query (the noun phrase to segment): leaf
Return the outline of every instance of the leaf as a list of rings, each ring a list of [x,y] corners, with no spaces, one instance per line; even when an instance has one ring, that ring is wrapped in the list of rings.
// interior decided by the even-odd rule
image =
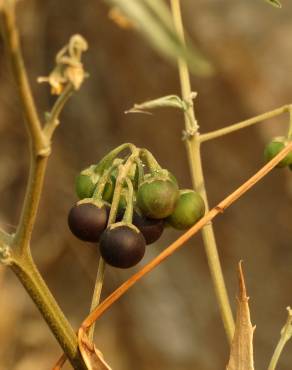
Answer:
[[[167,96],[162,97],[152,100],[146,101],[142,103],[136,104],[134,104],[133,108],[129,109],[124,113],[146,113],[151,114],[146,110],[150,110],[154,109],[167,107],[178,108],[184,110],[186,109],[186,104],[176,95],[169,95]]]
[[[227,366],[227,370],[254,370],[253,349],[253,336],[254,328],[251,323],[250,318],[250,314],[248,302],[249,299],[246,294],[246,290],[242,268],[240,261],[239,266],[239,294],[237,306],[237,313],[235,329],[234,336],[232,341],[229,362]]]
[[[265,0],[273,6],[278,8],[282,8],[282,4],[277,0]]]
[[[112,370],[112,369],[105,361],[101,352],[96,348],[94,344],[90,342],[86,333],[84,329],[81,327],[78,332],[78,339],[79,349],[81,353],[83,359],[88,369],[89,370]]]
[[[129,0],[125,1],[115,0],[105,0],[109,5],[118,8],[120,12],[134,24],[136,29],[143,35],[156,50],[174,61],[179,57],[185,59],[193,73],[201,75],[207,75],[212,72],[212,68],[210,64],[194,46],[190,46],[186,47],[183,42],[177,34],[174,27],[169,9],[162,0]]]

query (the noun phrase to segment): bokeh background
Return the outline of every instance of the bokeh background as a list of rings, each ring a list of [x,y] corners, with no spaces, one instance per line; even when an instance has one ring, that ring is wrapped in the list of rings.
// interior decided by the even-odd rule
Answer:
[[[108,8],[102,1],[53,0],[47,1],[27,0],[19,2],[18,19],[27,67],[40,113],[48,110],[52,103],[48,87],[36,83],[37,76],[46,75],[53,67],[55,54],[67,41],[72,33],[80,33],[88,40],[90,48],[85,57],[85,64],[90,77],[68,104],[62,115],[62,122],[55,137],[33,242],[33,253],[41,271],[61,306],[76,328],[88,311],[98,260],[97,249],[78,241],[69,232],[66,219],[68,211],[75,201],[74,178],[80,170],[100,159],[109,150],[125,141],[149,148],[163,165],[175,173],[182,187],[191,187],[185,150],[181,137],[183,118],[179,112],[163,110],[152,115],[124,115],[124,111],[135,103],[152,98],[180,92],[176,67],[163,59],[135,32],[118,28],[108,17]],[[132,289],[105,314],[97,324],[96,343],[115,370],[189,370],[193,369],[210,370],[224,369],[228,359],[228,346],[220,319],[201,239],[197,236]],[[292,22],[292,3],[284,0],[282,10],[275,9],[262,0],[182,0],[184,22],[193,41],[214,65],[216,73],[210,78],[192,77],[193,89],[199,93],[194,104],[202,132],[207,132],[272,109],[292,101]],[[292,173],[285,169],[274,171],[222,215],[216,218],[214,225],[228,290],[234,309],[237,286],[236,268],[239,260],[243,259],[250,302],[252,321],[257,327],[255,334],[255,360],[257,369],[267,367],[286,316],[285,307],[291,304],[292,258]],[[0,370],[48,370],[61,352],[54,338],[15,276],[8,270],[1,268],[0,292]],[[0,40],[0,181],[1,199],[0,222],[8,231],[13,231],[18,220],[28,174],[28,154],[27,139],[16,91]],[[203,145],[203,162],[210,204],[214,205],[255,172],[263,163],[262,153],[265,144],[271,137],[286,133],[288,116],[280,117]],[[125,271],[107,268],[103,297],[107,295],[132,274],[136,269]],[[146,257],[137,269],[153,257],[180,234],[168,229],[159,243],[148,247]],[[281,358],[281,369],[291,369],[292,353],[289,344]]]

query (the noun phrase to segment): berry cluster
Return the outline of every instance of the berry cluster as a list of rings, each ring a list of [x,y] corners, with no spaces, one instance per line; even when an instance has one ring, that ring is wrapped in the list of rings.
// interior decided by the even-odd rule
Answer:
[[[288,143],[289,142],[287,138],[280,136],[282,137],[277,137],[273,138],[271,142],[266,145],[264,152],[264,157],[267,162],[274,158],[281,150],[283,150]],[[292,171],[292,152],[290,152],[277,164],[276,168],[281,168],[289,166],[289,167]]]
[[[167,224],[179,230],[187,229],[197,222],[205,213],[205,203],[199,194],[192,190],[180,190],[176,178],[167,170],[162,168],[150,152],[145,149],[139,149],[131,144],[123,144],[108,154],[96,165],[92,165],[81,172],[76,179],[76,193],[81,200],[71,208],[68,217],[68,222],[70,229],[75,236],[84,241],[98,243],[101,255],[107,264],[121,268],[128,268],[134,266],[143,258],[146,245],[151,244],[158,240]],[[131,152],[121,157],[121,153],[126,149]]]

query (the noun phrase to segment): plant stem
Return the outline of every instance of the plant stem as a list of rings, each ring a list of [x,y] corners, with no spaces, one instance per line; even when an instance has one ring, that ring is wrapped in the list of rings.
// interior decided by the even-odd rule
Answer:
[[[20,259],[16,257],[11,267],[14,272],[17,276],[38,308],[62,348],[68,357],[74,369],[85,370],[86,368],[80,356],[76,334],[61,310],[40,274],[33,261],[30,253],[22,255]]]
[[[284,326],[281,331],[281,336],[279,341],[276,347],[269,365],[268,370],[275,370],[279,359],[282,352],[288,340],[291,339],[292,333],[292,309],[289,307],[287,307],[288,315],[287,320]]]
[[[72,83],[68,83],[61,94],[57,99],[51,111],[48,116],[47,121],[43,129],[44,134],[45,134],[48,139],[51,139],[54,132],[56,128],[59,124],[59,116],[61,113],[65,105],[68,100],[72,95],[74,91],[74,87]]]
[[[225,331],[230,344],[234,333],[234,322],[221,267],[212,225],[208,223],[202,230],[203,239],[208,262],[213,283]],[[185,122],[186,132],[193,133],[186,140],[186,145],[193,184],[196,189],[204,199],[207,211],[209,210],[207,195],[205,188],[203,172],[201,160],[199,135],[198,130],[198,126],[192,104],[190,103],[185,115]],[[183,59],[179,58],[178,63],[182,94],[184,101],[190,101],[191,93],[191,87],[189,74],[187,64]],[[171,0],[171,5],[175,28],[180,38],[184,43],[184,32],[181,14],[180,4],[180,0]]]
[[[15,234],[10,241],[7,237],[7,243],[12,247],[9,251],[12,262],[10,266],[19,279],[38,308],[75,369],[81,370],[85,370],[86,367],[79,352],[77,338],[72,328],[46,285],[32,259],[30,249],[30,241],[37,213],[47,165],[48,157],[50,153],[50,141],[53,130],[47,134],[43,130],[32,94],[25,67],[22,55],[15,16],[15,0],[3,0],[0,9],[0,13],[3,29],[3,33],[12,68],[13,73],[18,89],[20,99],[25,116],[26,126],[29,137],[30,161],[30,172],[24,201],[18,226]],[[51,116],[54,119],[53,126],[62,109],[67,96],[58,99]]]
[[[201,143],[210,140],[229,134],[238,130],[242,129],[271,118],[275,117],[291,110],[291,105],[285,105],[281,107],[254,117],[240,122],[208,133],[202,134],[201,134],[199,139]]]
[[[25,195],[24,203],[22,208],[22,212],[20,218],[13,244],[15,253],[20,254],[25,254],[29,246],[30,241],[38,209],[40,199],[42,191],[44,178],[47,166],[48,157],[32,157],[30,161],[30,169],[29,178]]]
[[[249,190],[275,167],[292,149],[292,142],[290,142],[281,152],[244,183],[212,209],[192,227],[166,248],[155,258],[144,266],[143,268],[133,275],[111,294],[83,321],[82,326],[85,329],[89,328],[92,324],[95,321],[123,295],[135,284],[156,267],[180,248],[184,246],[187,241],[213,220],[218,214],[222,213]]]
[[[117,178],[115,186],[114,194],[112,202],[111,209],[107,226],[111,225],[115,220],[118,208],[121,193],[123,182],[129,171],[132,165],[136,160],[140,152],[141,151],[131,144],[125,144],[126,147],[129,147],[132,153],[124,165],[120,164]],[[99,262],[97,274],[91,305],[90,312],[94,311],[99,304],[103,285],[105,272],[106,264],[102,257],[100,257]],[[93,341],[94,335],[95,326],[93,322],[93,325],[89,328],[88,337],[90,341]],[[133,188],[132,191],[133,194]]]
[[[90,312],[91,312],[95,310],[99,304],[104,280],[105,270],[106,264],[102,257],[100,257],[98,267],[96,279],[91,303]],[[93,341],[94,337],[95,323],[93,323],[93,325],[89,328],[88,337],[91,343]]]
[[[127,205],[123,218],[123,222],[130,223],[132,222],[133,214],[133,202],[134,202],[133,198],[134,192],[133,185],[131,181],[128,177],[126,177],[126,181],[128,190],[127,195]]]
[[[7,50],[9,55],[12,68],[19,94],[20,99],[26,119],[26,125],[30,138],[32,144],[32,148],[35,153],[40,154],[46,151],[48,142],[43,134],[42,129],[35,105],[27,75],[20,46],[19,35],[16,25],[15,14],[15,1],[10,1],[4,0],[1,11],[0,11],[3,29],[3,34]]]

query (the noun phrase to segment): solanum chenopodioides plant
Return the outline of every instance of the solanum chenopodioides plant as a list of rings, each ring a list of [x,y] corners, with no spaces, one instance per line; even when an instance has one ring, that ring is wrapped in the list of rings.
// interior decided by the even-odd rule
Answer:
[[[4,35],[25,116],[31,145],[31,172],[21,216],[15,235],[11,235],[2,230],[0,234],[1,261],[11,267],[31,296],[75,369],[110,369],[92,345],[93,325],[97,318],[132,286],[184,244],[190,237],[203,228],[203,236],[216,293],[228,340],[232,340],[234,329],[233,319],[225,288],[213,231],[209,222],[242,195],[276,165],[290,165],[291,135],[266,149],[266,158],[271,161],[249,180],[215,207],[209,211],[202,171],[200,147],[204,142],[286,112],[291,112],[291,105],[285,106],[251,119],[208,133],[200,134],[193,108],[193,98],[197,95],[191,92],[187,68],[185,60],[191,61],[195,54],[186,53],[183,41],[184,37],[180,13],[179,0],[171,0],[174,24],[168,16],[162,18],[159,10],[165,10],[163,2],[148,0],[132,3],[136,7],[146,6],[150,18],[157,31],[157,21],[165,22],[161,35],[172,51],[167,54],[178,56],[183,97],[173,96],[158,99],[141,105],[140,109],[151,109],[162,106],[182,108],[185,116],[184,140],[188,151],[194,186],[200,190],[200,194],[190,189],[179,190],[177,180],[169,171],[161,167],[151,153],[144,149],[137,148],[132,144],[125,144],[109,153],[104,159],[81,172],[76,181],[76,191],[80,200],[71,210],[68,219],[71,230],[81,240],[99,244],[101,258],[99,264],[96,287],[92,302],[92,312],[83,322],[77,336],[40,275],[30,254],[30,243],[37,212],[53,134],[59,123],[59,116],[67,100],[81,85],[86,76],[81,59],[82,54],[87,48],[87,42],[79,35],[73,36],[65,47],[56,55],[56,66],[47,78],[39,78],[39,82],[50,82],[52,93],[58,95],[55,104],[42,120],[37,113],[23,61],[15,19],[15,2],[11,0],[0,0],[0,9]],[[161,236],[166,223],[176,228],[188,231],[123,284],[112,294],[99,304],[105,261],[112,266],[125,268],[132,266],[142,259],[146,244],[151,244]],[[209,70],[209,66],[201,59],[192,65],[194,69]],[[122,2],[123,11],[130,10],[129,2]],[[127,154],[121,156],[122,150],[127,150]],[[143,33],[147,30],[143,22]],[[99,365],[92,366],[93,361]]]

